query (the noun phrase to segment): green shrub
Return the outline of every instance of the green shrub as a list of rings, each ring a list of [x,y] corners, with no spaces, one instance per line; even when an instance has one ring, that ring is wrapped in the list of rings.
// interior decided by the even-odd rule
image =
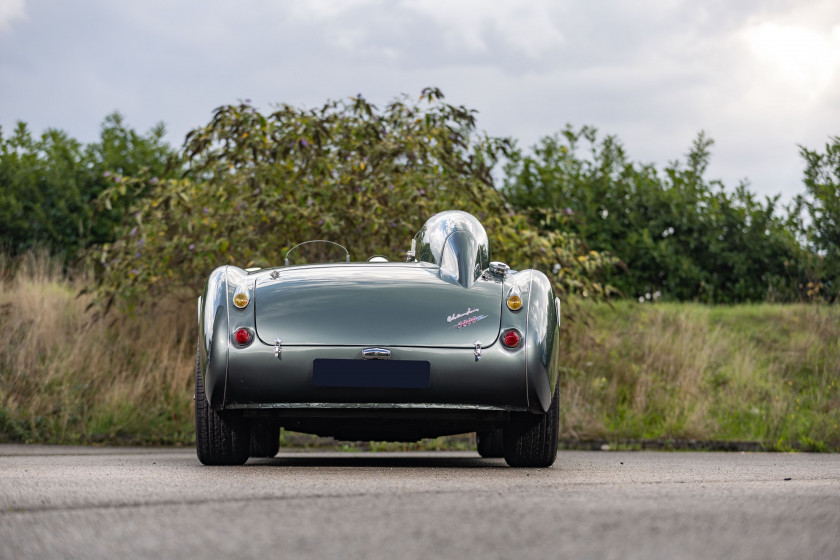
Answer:
[[[329,103],[318,109],[304,110],[284,105],[268,116],[247,104],[218,107],[210,123],[189,133],[182,152],[187,168],[182,178],[161,181],[147,175],[116,176],[99,201],[108,210],[128,199],[126,225],[116,242],[101,246],[95,255],[102,268],[102,295],[111,301],[117,294],[137,302],[148,293],[172,292],[184,286],[192,298],[212,268],[228,262],[245,267],[282,264],[285,252],[296,243],[311,239],[327,239],[345,244],[357,261],[379,253],[401,260],[414,234],[431,215],[446,209],[462,209],[477,216],[491,237],[492,257],[518,268],[533,267],[552,273],[561,294],[602,295],[607,291],[598,276],[613,262],[608,256],[587,250],[576,236],[558,231],[538,232],[523,214],[517,214],[493,185],[492,168],[509,150],[509,141],[476,133],[475,111],[443,103],[441,92],[427,88],[417,103],[397,99],[381,111],[360,97]]]

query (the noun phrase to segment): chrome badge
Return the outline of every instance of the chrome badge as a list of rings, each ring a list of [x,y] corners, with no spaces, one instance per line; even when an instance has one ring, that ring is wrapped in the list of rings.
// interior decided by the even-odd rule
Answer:
[[[465,312],[458,314],[453,314],[448,316],[446,320],[449,323],[466,316],[470,315],[479,311],[478,307],[474,309],[469,307]]]

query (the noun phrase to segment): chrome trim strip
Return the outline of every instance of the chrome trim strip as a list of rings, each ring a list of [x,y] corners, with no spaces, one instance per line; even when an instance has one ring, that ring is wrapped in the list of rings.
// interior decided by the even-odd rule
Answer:
[[[227,405],[225,409],[349,409],[397,409],[414,410],[418,409],[465,410],[511,412],[522,412],[527,411],[528,407],[502,406],[467,404],[423,403],[236,403]]]
[[[391,355],[390,350],[382,348],[375,347],[371,348],[367,348],[362,351],[362,355],[365,360],[385,360],[390,359]]]

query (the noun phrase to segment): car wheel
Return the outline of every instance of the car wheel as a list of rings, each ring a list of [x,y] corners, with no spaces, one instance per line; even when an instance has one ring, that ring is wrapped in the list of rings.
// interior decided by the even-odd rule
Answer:
[[[256,423],[252,425],[251,430],[250,457],[273,457],[279,452],[279,425]]]
[[[477,450],[480,456],[486,458],[497,458],[504,457],[503,430],[500,428],[476,432],[477,444]]]
[[[206,398],[200,367],[200,359],[197,351],[196,366],[195,405],[196,445],[198,458],[204,465],[241,465],[247,461],[250,449],[250,429],[246,421],[240,416],[212,410]]]
[[[527,413],[512,417],[510,423],[503,429],[504,455],[506,462],[513,467],[532,467],[543,468],[551,466],[555,461],[558,443],[559,421],[559,383],[555,390],[549,410],[546,414],[538,415]]]

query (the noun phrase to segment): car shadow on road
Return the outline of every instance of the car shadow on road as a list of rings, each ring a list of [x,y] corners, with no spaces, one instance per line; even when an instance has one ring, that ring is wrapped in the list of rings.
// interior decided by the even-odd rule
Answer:
[[[419,456],[407,453],[403,456],[384,455],[368,454],[334,456],[288,455],[281,455],[271,458],[251,458],[244,466],[310,467],[344,467],[407,468],[427,468],[431,469],[438,468],[500,469],[509,469],[503,459],[490,459],[478,457],[456,457],[450,456],[431,457],[427,455]]]

